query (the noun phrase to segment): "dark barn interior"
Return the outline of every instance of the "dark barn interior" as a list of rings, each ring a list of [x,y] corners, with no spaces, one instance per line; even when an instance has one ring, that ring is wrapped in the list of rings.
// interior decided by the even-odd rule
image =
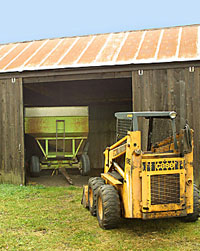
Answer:
[[[113,113],[120,111],[132,111],[132,88],[131,79],[127,78],[125,79],[115,79],[95,80],[75,81],[44,83],[32,83],[24,84],[23,88],[24,102],[24,107],[36,107],[59,106],[89,106],[89,155],[91,163],[91,168],[103,169],[103,152],[107,146],[111,145],[115,140],[116,120]]]

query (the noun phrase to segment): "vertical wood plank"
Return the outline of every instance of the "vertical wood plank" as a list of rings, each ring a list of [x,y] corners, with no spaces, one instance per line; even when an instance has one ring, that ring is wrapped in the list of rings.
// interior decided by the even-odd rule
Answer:
[[[0,183],[25,184],[24,171],[24,142],[23,119],[23,104],[22,83],[22,79],[16,79],[16,82],[12,82],[10,78],[6,80],[0,80],[0,101],[1,111],[0,120],[1,132],[0,139],[1,155],[0,159],[1,163],[0,168]],[[18,148],[19,144],[21,144],[21,150],[19,153]]]
[[[193,90],[192,88],[193,94],[193,117],[194,136],[194,167],[195,167],[194,171],[195,183],[198,185],[200,185],[200,173],[199,169],[200,165],[200,126],[199,116],[200,102],[200,72],[199,68],[196,68],[194,74],[193,72],[194,77]]]
[[[19,122],[21,130],[20,131],[20,143],[19,141],[20,147],[19,155],[20,159],[20,164],[21,170],[20,172],[21,176],[21,180],[22,184],[25,184],[25,156],[24,139],[24,115],[23,98],[23,85],[22,78],[20,78],[19,80],[18,78],[19,100]]]
[[[5,173],[6,169],[6,151],[7,153],[6,148],[6,125],[7,127],[6,122],[6,81],[2,81],[2,86],[1,84],[2,92],[2,169]]]
[[[181,80],[180,79],[179,85],[180,83],[180,128],[183,128],[186,122],[186,105],[185,107],[186,96],[185,94],[186,90],[185,81]]]
[[[135,96],[136,90],[136,86],[135,73],[136,72],[132,71],[132,111],[134,112],[135,111],[136,101],[136,94]]]
[[[173,110],[177,112],[177,132],[185,125],[186,120],[188,120],[189,124],[194,130],[194,167],[195,179],[198,186],[200,183],[200,173],[199,169],[200,163],[200,122],[199,118],[200,98],[200,68],[195,68],[195,73],[189,72],[188,68],[177,69],[157,70],[154,69],[146,71],[143,77],[135,74],[138,72],[134,72],[133,77],[134,77],[133,90],[134,95],[133,99],[134,107],[134,111],[154,110],[155,111]],[[154,123],[154,127],[157,132],[157,136],[161,139],[162,136],[164,136],[164,129],[166,132],[170,129],[164,124],[158,124]],[[156,137],[154,140],[158,140]]]

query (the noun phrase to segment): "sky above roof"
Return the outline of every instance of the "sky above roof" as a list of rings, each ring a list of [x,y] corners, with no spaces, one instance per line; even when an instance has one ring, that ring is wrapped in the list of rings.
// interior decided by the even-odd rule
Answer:
[[[170,0],[166,1],[154,0],[143,0],[139,1],[131,0],[103,0],[99,1],[89,0],[33,0],[20,0],[16,1],[10,0],[1,0],[0,31],[0,44],[14,42],[36,40],[48,38],[76,36],[91,34],[105,33],[156,28],[196,24],[200,24],[200,17],[199,13],[200,5],[200,0],[192,0],[188,1],[184,0]]]

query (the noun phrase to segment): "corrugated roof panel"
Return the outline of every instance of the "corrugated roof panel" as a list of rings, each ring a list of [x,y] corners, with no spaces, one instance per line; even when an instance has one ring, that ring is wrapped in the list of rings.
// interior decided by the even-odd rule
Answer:
[[[86,37],[81,37],[79,38],[71,49],[62,60],[59,64],[60,65],[70,65],[74,63],[78,58],[82,52],[86,47],[92,38],[92,36],[84,36]]]
[[[184,27],[182,30],[182,32],[180,44],[179,55],[177,55],[181,58],[195,58],[195,57],[198,53],[197,49],[198,33],[198,27]]]
[[[0,69],[3,69],[15,59],[29,44],[28,42],[26,43],[21,43],[15,44],[12,51],[9,51],[11,52],[6,55],[8,56],[6,56],[0,60]]]
[[[35,41],[17,58],[6,68],[7,70],[10,69],[16,69],[21,67],[33,54],[42,44],[45,41]]]
[[[102,62],[100,63],[106,62],[110,62],[114,59],[115,55],[118,56],[119,52],[118,53],[118,49],[123,41],[123,39],[125,35],[125,33],[115,33],[117,34],[112,34],[108,37],[106,45],[103,50],[97,57],[96,62]]]
[[[104,35],[100,35],[96,36],[90,45],[84,53],[78,62],[80,64],[88,64],[95,61],[96,58],[101,49],[105,43],[109,35],[107,34],[102,34]]]
[[[0,55],[0,61],[1,59],[1,58],[7,54],[13,47],[14,49],[15,44],[5,44],[7,45],[3,45],[1,46]]]
[[[138,31],[93,35],[79,37],[63,38],[19,43],[15,43],[0,45],[0,72],[5,72],[48,69],[55,69],[73,67],[84,67],[114,65],[136,64],[147,63],[172,62],[195,60],[200,60],[200,25],[195,25],[191,26],[176,27]]]
[[[172,29],[168,29],[164,30],[163,36],[162,39],[160,46],[159,52],[158,53],[157,60],[160,60],[174,58],[176,55],[177,48],[178,42],[178,37],[180,28],[170,28]]]
[[[30,67],[34,67],[38,68],[38,67],[42,62],[47,55],[52,51],[55,46],[59,43],[60,39],[54,39],[52,40],[45,40],[47,41],[45,44],[45,42],[40,46],[44,45],[43,46],[38,52],[38,53],[35,54],[34,57],[33,57],[27,62],[25,66]]]
[[[161,30],[154,30],[152,31],[148,31],[145,35],[144,40],[142,44],[139,52],[137,58],[137,60],[146,59],[151,59],[155,57],[155,55],[157,48],[158,43],[160,35],[161,35]]]
[[[117,61],[128,61],[134,58],[139,47],[141,39],[142,39],[142,34],[143,36],[144,31],[142,32],[131,32],[129,33],[127,38],[117,58]]]
[[[71,46],[75,40],[77,38],[65,38],[60,40],[63,42],[60,43],[56,49],[56,50],[53,51],[49,57],[45,60],[41,66],[51,66],[55,65],[68,50]]]

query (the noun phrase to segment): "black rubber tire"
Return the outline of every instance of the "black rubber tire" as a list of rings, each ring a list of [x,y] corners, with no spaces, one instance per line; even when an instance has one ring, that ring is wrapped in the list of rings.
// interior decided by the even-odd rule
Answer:
[[[100,186],[105,184],[103,179],[100,177],[93,177],[89,179],[88,184],[88,204],[89,210],[91,214],[91,215],[96,216],[96,208],[97,196],[98,190]]]
[[[109,229],[116,228],[118,225],[120,221],[121,212],[120,207],[120,200],[118,192],[112,185],[107,185],[107,184],[101,186],[98,191],[97,198],[97,217],[99,224],[100,227],[104,229]]]
[[[192,214],[188,214],[187,216],[182,218],[183,221],[186,222],[193,222],[197,221],[200,215],[200,206],[199,201],[200,197],[199,195],[199,191],[196,185],[194,183],[193,190],[194,188],[193,193],[193,212]]]
[[[81,163],[81,167],[80,172],[82,176],[85,176],[89,174],[90,170],[90,160],[88,155],[84,153],[83,153],[80,159]]]
[[[40,173],[40,164],[39,157],[37,156],[33,156],[31,157],[30,166],[30,176],[33,177],[39,177]]]

